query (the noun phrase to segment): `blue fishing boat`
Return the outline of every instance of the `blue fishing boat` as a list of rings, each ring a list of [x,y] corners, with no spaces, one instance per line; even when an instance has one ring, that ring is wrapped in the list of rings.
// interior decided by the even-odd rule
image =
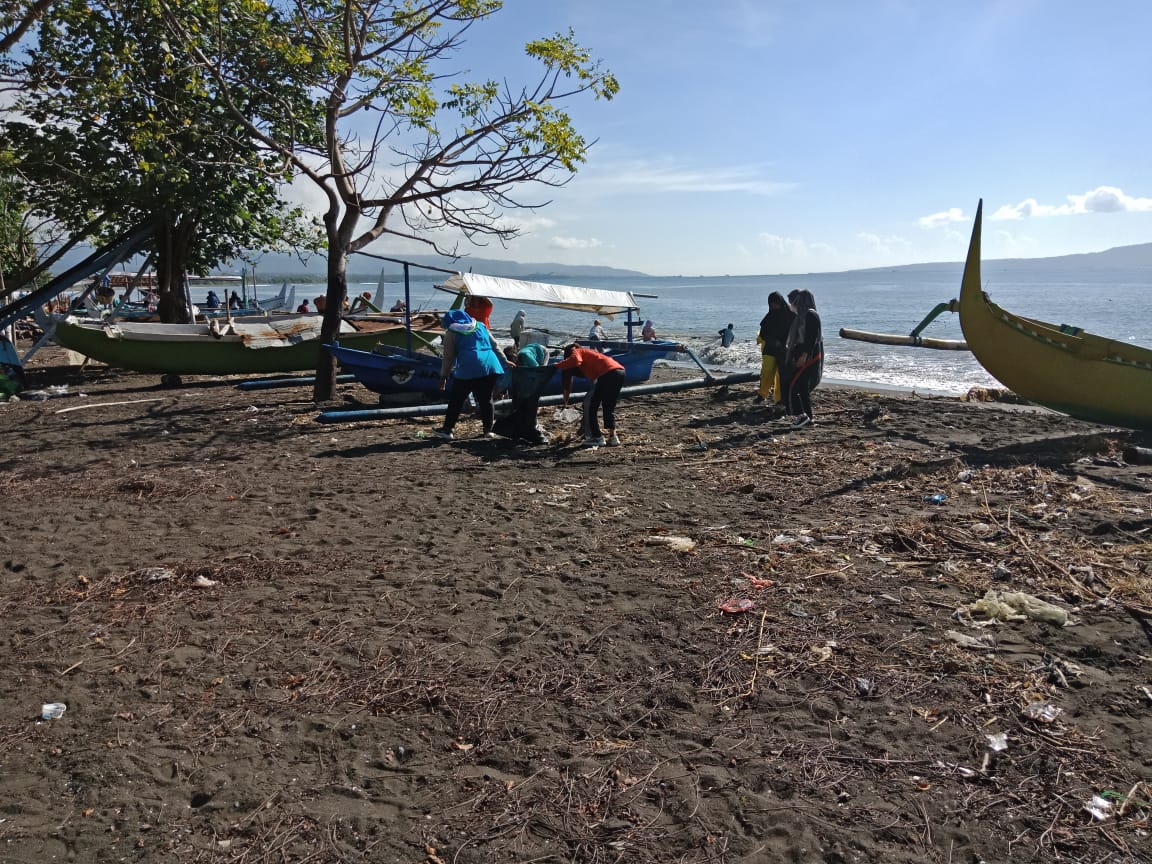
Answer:
[[[578,341],[614,358],[624,367],[627,385],[649,381],[655,360],[691,352],[682,344],[668,340],[634,341],[631,337],[634,329],[641,327],[634,293],[542,283],[465,273],[455,274],[436,287],[465,297],[469,295],[585,312],[609,317],[625,313],[629,340]],[[425,350],[381,345],[372,351],[358,350],[336,344],[327,346],[344,370],[352,374],[359,383],[389,400],[412,400],[437,396],[441,391],[440,376],[441,358]],[[562,391],[562,373],[557,370],[542,391],[545,395]],[[573,392],[585,391],[590,383],[579,376],[573,381]],[[549,365],[558,361],[560,356],[552,356]]]

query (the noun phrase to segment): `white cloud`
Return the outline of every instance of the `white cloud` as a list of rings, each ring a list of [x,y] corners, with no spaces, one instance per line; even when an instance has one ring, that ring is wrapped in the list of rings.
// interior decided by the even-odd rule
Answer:
[[[836,249],[828,244],[820,242],[809,243],[803,239],[789,237],[768,233],[759,233],[758,238],[763,246],[770,252],[797,258],[824,257],[836,256]]]
[[[764,196],[773,196],[792,188],[795,184],[767,179],[765,165],[730,166],[716,170],[697,169],[667,164],[637,162],[620,166],[612,171],[610,177],[601,178],[601,182],[605,182],[614,187],[639,187],[658,192],[723,193],[733,192]]]
[[[918,222],[921,227],[929,229],[945,226],[951,223],[967,221],[961,208],[950,208],[950,209],[919,218]]]
[[[1129,196],[1116,186],[1100,186],[1082,195],[1067,195],[1068,203],[1056,205],[1041,204],[1033,197],[1014,205],[1002,205],[989,217],[991,221],[1016,221],[1033,217],[1078,215],[1092,213],[1135,212],[1152,212],[1152,198]]]
[[[565,250],[585,250],[597,248],[603,246],[603,241],[596,238],[582,238],[554,236],[549,242],[549,246]]]
[[[865,246],[868,251],[882,256],[906,258],[910,255],[912,247],[908,240],[896,235],[881,236],[870,232],[861,232],[856,235],[857,239]]]
[[[516,212],[512,211],[505,214],[495,221],[498,227],[505,228],[513,228],[523,233],[529,233],[548,230],[555,227],[557,221],[542,215]]]

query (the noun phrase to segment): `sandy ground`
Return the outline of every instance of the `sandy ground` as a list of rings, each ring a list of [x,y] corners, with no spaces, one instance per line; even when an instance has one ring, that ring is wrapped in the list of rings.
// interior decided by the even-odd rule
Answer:
[[[621,448],[581,450],[563,426],[550,446],[518,449],[503,441],[430,442],[433,419],[321,426],[305,389],[241,393],[228,381],[197,381],[165,391],[150,376],[46,365],[31,371],[33,386],[68,385],[67,397],[2,405],[0,561],[0,860],[7,862],[841,862],[1152,861],[1152,805],[1152,467],[1124,464],[1121,448],[1146,439],[1044,413],[861,390],[820,390],[815,429],[783,431],[750,406],[751,387],[639,398],[622,403]],[[1031,619],[986,623],[962,610],[990,589],[1027,593],[1067,612],[1066,627]],[[60,720],[39,720],[45,702],[68,705]],[[368,391],[343,384],[342,396],[369,401]]]

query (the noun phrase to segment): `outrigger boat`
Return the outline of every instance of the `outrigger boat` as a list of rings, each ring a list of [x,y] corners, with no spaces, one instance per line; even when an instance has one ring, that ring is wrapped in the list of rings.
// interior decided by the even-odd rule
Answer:
[[[186,325],[139,322],[108,322],[54,315],[54,338],[60,345],[113,367],[172,376],[189,374],[214,375],[294,372],[317,368],[321,357],[321,315],[289,315],[274,317],[241,317]],[[421,344],[431,344],[443,331],[435,314],[430,313],[405,320],[393,315],[348,315],[341,320],[341,339],[347,344],[367,349],[381,342],[400,345],[411,337]]]
[[[635,385],[649,380],[656,360],[684,353],[694,357],[686,346],[669,340],[632,341],[632,332],[641,322],[633,316],[639,309],[634,293],[526,281],[468,273],[455,273],[436,288],[457,294],[457,304],[469,295],[585,312],[608,317],[625,313],[628,340],[579,341],[613,357],[624,366],[626,385]],[[359,383],[386,399],[425,398],[440,395],[441,358],[432,352],[383,344],[370,351],[358,349],[342,341],[328,347],[343,368],[354,376]],[[558,370],[540,391],[545,394],[562,392],[562,376]],[[573,383],[573,392],[584,392],[590,383],[578,376]]]
[[[1152,430],[1152,350],[1088,333],[1077,327],[1021,317],[1000,308],[981,290],[981,252],[982,200],[978,206],[963,276],[959,306],[960,324],[971,352],[986,370],[1020,397],[1081,420],[1136,429]]]

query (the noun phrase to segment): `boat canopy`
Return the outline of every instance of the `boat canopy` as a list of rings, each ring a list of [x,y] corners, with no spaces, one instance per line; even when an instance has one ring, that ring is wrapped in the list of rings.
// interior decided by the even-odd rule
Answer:
[[[458,273],[436,286],[442,290],[522,303],[585,311],[610,317],[618,313],[640,308],[632,293],[602,289],[596,289],[528,281],[470,273]]]

